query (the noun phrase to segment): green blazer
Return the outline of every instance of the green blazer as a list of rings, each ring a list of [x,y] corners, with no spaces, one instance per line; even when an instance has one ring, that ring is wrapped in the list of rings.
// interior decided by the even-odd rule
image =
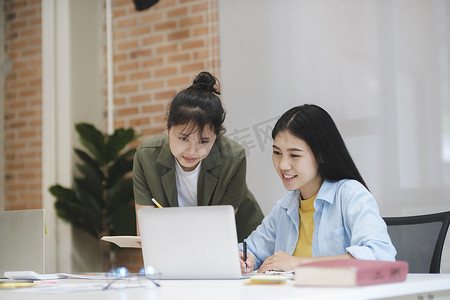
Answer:
[[[244,149],[237,143],[226,137],[218,137],[209,154],[202,162],[198,180],[197,201],[197,206],[216,205],[231,205],[238,209],[236,220],[239,242],[245,238],[261,223],[263,216],[261,209],[246,184],[246,158]],[[175,176],[175,159],[170,150],[168,137],[164,134],[147,139],[137,148],[134,160],[133,173],[133,182],[135,203],[141,205],[153,205],[150,198],[154,198],[164,207],[178,207],[178,195]]]

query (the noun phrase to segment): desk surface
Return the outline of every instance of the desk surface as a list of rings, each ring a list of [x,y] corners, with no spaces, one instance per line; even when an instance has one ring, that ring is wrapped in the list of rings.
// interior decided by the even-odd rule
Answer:
[[[72,292],[53,289],[53,292],[45,292],[41,289],[29,288],[10,290],[0,290],[0,299],[5,300],[40,299],[44,300],[61,299],[81,299],[86,300],[117,299],[123,300],[150,299],[154,300],[191,299],[212,299],[216,300],[225,299],[259,300],[272,299],[377,299],[397,297],[409,295],[420,295],[429,300],[429,295],[434,295],[434,299],[441,297],[450,297],[450,274],[409,274],[405,282],[362,287],[342,288],[319,288],[294,286],[292,281],[282,285],[250,285],[247,280],[166,280],[161,282],[161,287],[152,289],[130,288],[119,290],[100,290],[104,282],[96,281],[97,286],[95,290],[83,291]],[[61,287],[70,285],[86,289],[86,280],[75,280],[67,279],[54,284],[55,288],[61,285]],[[91,289],[93,283],[90,281]]]

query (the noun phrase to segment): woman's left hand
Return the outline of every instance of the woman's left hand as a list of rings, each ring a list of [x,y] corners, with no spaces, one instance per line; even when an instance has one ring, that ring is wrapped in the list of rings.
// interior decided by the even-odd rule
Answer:
[[[282,251],[278,251],[273,255],[267,258],[263,263],[259,269],[257,273],[262,273],[273,270],[276,271],[294,271],[299,264],[306,262],[306,260],[311,259],[311,258],[300,257],[296,257],[288,254]]]

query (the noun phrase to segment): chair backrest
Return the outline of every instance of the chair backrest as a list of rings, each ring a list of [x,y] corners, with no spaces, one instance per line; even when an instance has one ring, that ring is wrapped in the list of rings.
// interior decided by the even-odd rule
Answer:
[[[397,250],[396,260],[403,260],[409,262],[409,273],[440,273],[441,258],[445,239],[450,221],[450,211],[446,212],[424,215],[400,217],[387,217],[383,218],[387,225],[388,232],[391,238],[393,244]]]
[[[44,210],[40,209],[35,209],[31,210],[0,211],[0,277],[3,277],[4,271],[34,271],[40,273],[45,273],[45,225]]]

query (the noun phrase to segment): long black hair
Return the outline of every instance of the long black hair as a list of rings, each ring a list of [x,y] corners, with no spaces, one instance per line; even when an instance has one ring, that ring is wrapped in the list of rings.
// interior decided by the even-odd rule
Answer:
[[[201,72],[195,78],[192,85],[186,89],[178,93],[173,99],[171,103],[167,118],[167,129],[170,129],[172,126],[183,125],[189,126],[188,131],[192,133],[193,131],[198,130],[197,134],[201,135],[205,126],[210,126],[217,136],[221,135],[226,131],[223,125],[226,114],[219,97],[220,93],[218,86],[218,80],[208,72]]]
[[[282,115],[275,125],[272,134],[273,140],[279,132],[286,130],[291,134],[305,141],[311,149],[319,166],[319,173],[324,180],[335,181],[346,179],[353,179],[358,181],[368,189],[366,184],[352,159],[343,139],[330,115],[323,109],[317,105],[305,104],[290,109]]]

